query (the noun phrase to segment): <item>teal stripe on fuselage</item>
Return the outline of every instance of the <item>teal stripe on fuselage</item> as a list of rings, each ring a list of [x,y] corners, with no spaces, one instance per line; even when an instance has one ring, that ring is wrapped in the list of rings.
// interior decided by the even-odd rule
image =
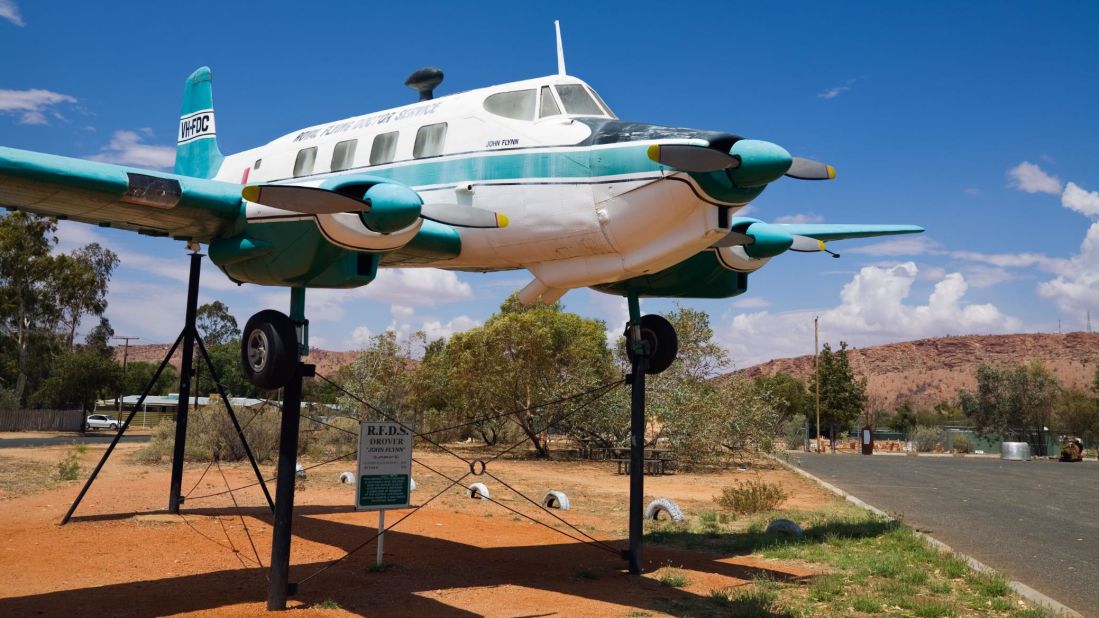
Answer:
[[[387,166],[365,166],[335,173],[329,172],[294,178],[283,178],[271,182],[293,183],[308,179],[328,178],[351,174],[367,174],[401,183],[414,188],[470,182],[494,182],[509,181],[536,182],[543,179],[564,182],[574,179],[622,176],[625,181],[630,176],[663,172],[674,173],[673,169],[652,161],[647,155],[648,145],[631,144],[616,147],[596,148],[548,152],[544,149],[531,149],[501,154],[477,153],[450,155]],[[712,201],[729,204],[745,204],[760,194],[765,187],[742,188],[734,186],[723,169],[716,172],[689,174],[704,194]]]

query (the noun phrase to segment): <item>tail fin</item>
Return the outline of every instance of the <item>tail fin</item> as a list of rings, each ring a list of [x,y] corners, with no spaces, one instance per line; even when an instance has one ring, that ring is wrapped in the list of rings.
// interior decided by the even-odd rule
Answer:
[[[217,145],[216,132],[212,96],[212,81],[211,72],[208,67],[201,67],[191,74],[185,84],[177,142],[177,150],[174,170],[175,174],[204,178],[212,178],[218,171],[224,158]]]

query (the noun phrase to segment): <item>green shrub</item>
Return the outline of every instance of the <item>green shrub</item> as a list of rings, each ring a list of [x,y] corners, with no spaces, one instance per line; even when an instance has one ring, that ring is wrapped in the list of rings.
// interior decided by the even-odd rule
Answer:
[[[78,454],[74,443],[74,448],[68,452],[62,460],[57,464],[58,478],[63,481],[77,480],[81,465],[78,459]]]
[[[785,422],[782,427],[782,435],[786,448],[790,450],[802,450],[805,445],[805,428],[806,420],[804,416],[800,415],[796,415],[795,417]]]
[[[955,433],[953,440],[953,448],[956,453],[973,453],[974,449],[974,444],[967,434],[960,433]]]
[[[919,452],[929,452],[934,451],[936,445],[945,443],[945,433],[942,429],[937,427],[919,426],[915,431],[914,436],[914,440],[916,447]]]
[[[779,485],[762,481],[756,481],[748,480],[731,487],[727,487],[722,490],[722,495],[714,498],[715,503],[738,514],[750,514],[774,510],[787,496]]]
[[[683,572],[677,569],[671,568],[667,568],[659,575],[658,580],[661,584],[675,588],[680,588],[685,586],[690,582]]]

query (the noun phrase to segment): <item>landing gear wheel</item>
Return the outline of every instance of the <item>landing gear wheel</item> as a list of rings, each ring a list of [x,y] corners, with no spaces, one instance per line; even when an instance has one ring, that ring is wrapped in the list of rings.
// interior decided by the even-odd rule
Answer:
[[[253,385],[266,390],[273,390],[285,386],[292,377],[298,359],[296,333],[292,321],[285,315],[275,310],[264,310],[252,316],[246,323],[241,342],[241,358],[244,375]]]
[[[646,373],[655,375],[665,371],[676,358],[678,350],[678,339],[675,329],[669,321],[660,315],[650,314],[642,316],[640,327],[642,340],[647,342],[650,353],[648,367]],[[627,353],[630,363],[634,362],[634,353],[629,341],[631,327],[627,326]]]

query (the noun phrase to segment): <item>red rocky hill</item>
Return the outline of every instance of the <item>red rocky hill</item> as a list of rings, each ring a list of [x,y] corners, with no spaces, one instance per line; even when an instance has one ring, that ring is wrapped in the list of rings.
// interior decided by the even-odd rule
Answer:
[[[1062,334],[1024,334],[981,336],[957,336],[926,339],[848,350],[850,362],[855,375],[868,378],[868,397],[886,409],[893,409],[907,398],[915,407],[930,407],[942,401],[953,401],[959,389],[974,389],[976,385],[976,368],[983,364],[999,367],[1019,363],[1040,362],[1054,374],[1063,386],[1089,389],[1093,382],[1099,358],[1099,333],[1076,333]],[[808,382],[814,370],[813,355],[774,360],[734,372],[739,375],[751,378],[785,371]]]

